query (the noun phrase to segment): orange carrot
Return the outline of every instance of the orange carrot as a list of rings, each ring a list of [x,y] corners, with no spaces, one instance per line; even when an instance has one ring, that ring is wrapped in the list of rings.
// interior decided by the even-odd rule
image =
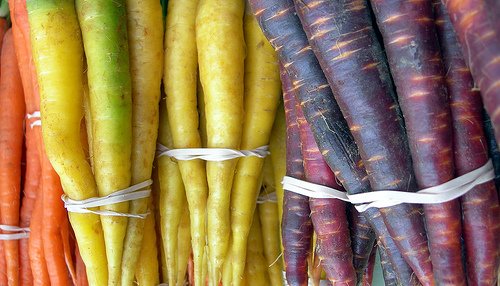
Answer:
[[[68,271],[66,267],[66,262],[61,233],[61,228],[65,225],[68,229],[67,216],[62,201],[60,198],[63,193],[59,178],[49,161],[44,151],[41,155],[42,165],[42,187],[41,198],[43,207],[42,214],[43,223],[42,232],[42,238],[43,251],[47,264],[47,271],[52,285],[69,285],[68,276]]]
[[[7,285],[6,265],[5,257],[4,254],[4,250],[3,241],[0,240],[0,285]]]
[[[42,196],[38,196],[35,202],[35,206],[32,215],[32,219],[30,225],[30,235],[29,244],[30,262],[33,275],[33,286],[42,285],[50,285],[50,280],[48,274],[46,263],[43,250],[42,235],[42,230],[43,220],[42,216],[43,206]]]
[[[22,90],[22,85],[17,64],[17,60],[15,54],[12,31],[8,30],[5,35],[1,55],[1,69],[0,73],[3,75],[0,79],[0,188],[0,196],[1,200],[0,207],[1,215],[0,220],[0,224],[16,226],[19,225],[21,162],[23,142],[23,122],[25,111],[24,100]],[[15,240],[11,241],[4,241],[5,253],[7,268],[8,285],[19,285],[19,242]]]
[[[76,276],[77,280],[76,281],[75,286],[88,286],[88,283],[86,271],[84,263],[81,257],[79,252],[78,247],[75,247],[76,263]]]

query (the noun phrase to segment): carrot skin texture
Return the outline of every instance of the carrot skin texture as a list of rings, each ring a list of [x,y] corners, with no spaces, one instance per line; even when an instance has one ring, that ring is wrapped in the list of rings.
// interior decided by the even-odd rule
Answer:
[[[307,261],[310,254],[310,248],[313,229],[312,223],[310,216],[309,198],[308,197],[285,190],[284,195],[282,225],[282,238],[286,277],[288,284],[292,286],[300,286],[308,284],[308,265]],[[290,79],[281,68],[281,79],[282,83],[285,113],[287,127],[286,148],[286,163],[287,161],[286,175],[298,179],[304,179],[304,171],[297,118],[296,107],[298,103],[293,92],[294,87]]]
[[[341,110],[357,143],[371,186],[375,190],[393,190],[416,191],[412,173],[411,163],[402,120],[394,98],[393,89],[383,54],[373,29],[366,1],[295,1],[298,14],[311,45],[326,75]],[[419,277],[432,277],[432,272],[424,226],[418,205],[404,204],[380,210],[388,227],[390,236],[408,238],[396,242],[399,249]],[[353,78],[356,84],[352,84]]]
[[[457,177],[480,167],[488,161],[488,150],[483,127],[482,110],[482,100],[479,92],[474,86],[474,82],[462,54],[450,17],[443,6],[435,5],[438,17],[438,31],[446,73],[446,79],[452,114],[453,126],[454,157]],[[493,285],[497,278],[497,272],[500,258],[498,250],[500,244],[499,233],[500,223],[498,219],[500,215],[499,210],[498,196],[493,180],[476,187],[460,198],[462,207],[463,233],[465,244],[467,279],[469,285]]]
[[[500,35],[498,15],[496,15],[497,23],[493,23],[489,17],[489,11],[496,11],[493,13],[498,13],[498,2],[493,8],[490,4],[494,1],[466,0],[442,0],[450,16],[450,19],[458,38],[466,65],[469,67],[474,81],[481,90],[481,95],[485,109],[490,116],[495,130],[495,136],[498,144],[500,141],[500,85],[498,84],[500,80],[500,61],[497,60],[500,55]]]
[[[386,286],[399,285],[395,270],[392,266],[390,261],[383,247],[379,247],[379,252],[382,271],[383,276],[384,280],[384,283]]]
[[[366,215],[360,213],[350,204],[348,208],[348,215],[351,240],[351,246],[353,254],[353,265],[356,272],[358,284],[362,279],[369,261],[372,252],[376,237],[374,232]]]
[[[1,197],[0,210],[1,214],[0,223],[6,225],[19,226],[19,215],[21,187],[21,163],[23,143],[23,124],[25,113],[25,106],[22,88],[22,84],[14,48],[14,43],[12,30],[8,30],[5,34],[3,40],[1,56],[1,69],[0,73],[3,75],[0,79],[0,122],[3,122],[0,126],[0,199]],[[7,269],[7,275],[8,285],[19,285],[19,240],[7,240],[3,242]]]
[[[309,204],[311,211],[311,217],[316,235],[317,239],[317,254],[322,267],[325,272],[328,279],[335,285],[356,285],[357,281],[356,272],[353,265],[353,254],[351,246],[350,234],[345,202],[337,199],[323,199],[309,198]],[[296,105],[297,119],[299,125],[303,162],[305,173],[305,179],[309,182],[340,189],[337,183],[334,174],[324,160],[318,148],[310,128],[306,120],[300,107]]]

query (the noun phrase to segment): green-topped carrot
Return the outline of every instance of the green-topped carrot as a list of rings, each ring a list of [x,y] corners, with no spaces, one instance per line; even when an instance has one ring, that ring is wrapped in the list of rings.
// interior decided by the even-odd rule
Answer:
[[[93,137],[93,158],[95,178],[100,196],[105,196],[130,186],[131,180],[132,111],[131,104],[131,82],[127,33],[126,1],[101,1],[79,0],[75,3],[82,34],[87,64],[87,69]],[[121,281],[121,269],[124,239],[126,234],[128,218],[121,216],[102,216],[101,220],[106,244],[106,254],[108,263],[109,285],[118,285]],[[124,213],[128,212],[129,206],[127,202],[100,207],[102,209]]]
[[[42,132],[47,154],[55,170],[60,176],[64,191],[71,199],[80,200],[98,196],[96,184],[90,167],[84,154],[80,138],[80,126],[83,115],[82,101],[83,49],[81,36],[73,1],[51,1],[29,0],[27,4],[31,33],[31,39],[34,61],[36,66],[41,100],[41,114],[43,125]],[[76,235],[79,249],[89,275],[89,285],[108,285],[108,276],[103,233],[99,216],[91,214],[70,213],[70,220]]]
[[[147,0],[137,1],[127,0],[126,4],[127,10],[127,26],[130,57],[130,65],[132,88],[132,138],[131,169],[131,185],[140,183],[151,178],[158,128],[158,105],[160,97],[160,88],[162,73],[163,41],[162,16],[160,3],[155,0]],[[133,271],[137,262],[142,243],[144,224],[144,219],[130,218],[128,222],[127,231],[124,242],[122,264],[121,286],[132,285],[134,278]],[[149,199],[145,198],[130,202],[130,213],[146,213]]]

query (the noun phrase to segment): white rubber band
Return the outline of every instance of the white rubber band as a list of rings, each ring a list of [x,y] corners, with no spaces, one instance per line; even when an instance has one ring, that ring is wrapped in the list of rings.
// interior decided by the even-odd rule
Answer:
[[[284,176],[282,182],[284,189],[296,193],[312,198],[329,199],[338,199],[349,202],[349,198],[348,198],[346,193],[332,188],[321,185],[308,182],[298,179],[292,177]]]
[[[313,198],[324,198],[339,199],[354,204],[356,208],[360,213],[372,207],[380,208],[393,206],[402,203],[425,204],[435,204],[447,202],[460,197],[478,185],[485,183],[494,179],[494,171],[492,161],[488,160],[486,164],[479,168],[461,176],[440,185],[424,189],[414,193],[391,190],[383,190],[351,195],[332,188],[316,184],[285,176],[282,182],[284,189],[290,191]]]
[[[488,160],[486,164],[479,168],[440,185],[424,189],[414,193],[386,190],[353,195],[350,195],[349,198],[359,212],[363,212],[369,208],[374,207],[380,208],[392,206],[403,203],[430,204],[436,204],[450,201],[460,197],[465,194],[476,186],[487,182],[493,180],[495,176],[492,161]]]
[[[271,193],[259,196],[257,200],[257,204],[272,203],[277,203],[277,196],[276,192],[272,192],[274,193]]]
[[[190,160],[199,159],[209,161],[222,161],[229,160],[242,157],[255,156],[261,158],[263,158],[270,154],[267,145],[259,147],[253,150],[238,150],[222,148],[192,148],[170,149],[158,143],[157,146],[157,157],[166,156],[174,158],[178,160]]]
[[[117,216],[143,219],[150,213],[138,214],[123,213],[107,210],[93,210],[89,209],[107,205],[136,200],[149,197],[151,193],[151,189],[149,189],[138,191],[151,185],[154,182],[150,179],[143,182],[115,192],[103,197],[95,197],[79,201],[71,199],[65,195],[61,197],[68,212],[79,213],[90,213],[107,216]]]
[[[35,111],[32,113],[27,114],[27,119],[29,119],[38,118],[38,119],[34,121],[30,124],[30,128],[33,128],[35,126],[41,126],[41,115],[40,111]]]
[[[0,230],[12,232],[16,232],[14,233],[4,234],[0,234],[0,240],[16,240],[28,238],[29,236],[30,229],[28,227],[24,228],[16,226],[4,225],[0,225]]]

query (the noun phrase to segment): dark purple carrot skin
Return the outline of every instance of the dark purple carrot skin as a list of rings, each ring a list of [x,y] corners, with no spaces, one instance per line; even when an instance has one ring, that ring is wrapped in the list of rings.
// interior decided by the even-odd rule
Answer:
[[[295,13],[295,9],[291,0],[249,0],[250,6],[264,33],[270,42],[277,51],[286,68],[287,72],[297,84],[296,93],[307,120],[314,134],[317,143],[325,160],[348,193],[353,194],[371,191],[367,174],[352,135],[338,106],[334,100],[326,79],[309,45],[307,38]],[[413,206],[403,205],[393,207],[394,225],[403,222],[404,230],[415,229],[425,237],[420,209]],[[377,217],[380,221],[371,225],[377,227],[383,226],[383,230],[379,231],[380,236],[388,235],[384,223],[381,219],[379,210],[371,209],[365,212],[367,217]],[[423,240],[418,237],[406,247],[417,245],[415,241]],[[373,88],[370,84],[365,90],[370,90]],[[352,77],[357,78],[357,74]],[[385,172],[390,173],[390,169]]]
[[[388,68],[381,47],[376,38],[366,1],[362,0],[353,1],[295,0],[297,11],[310,43],[326,75],[338,103],[358,146],[370,180],[371,187],[375,190],[400,190],[413,192],[417,189],[413,180],[411,160],[402,120],[395,100]],[[404,204],[380,210],[391,235],[398,238],[395,241],[407,261],[425,285],[433,285],[433,276],[423,221],[419,206]]]
[[[353,265],[356,271],[358,284],[361,281],[369,262],[375,241],[375,233],[370,225],[370,223],[365,215],[358,212],[351,203],[349,204],[348,211],[349,224],[351,236],[351,246],[353,254]]]
[[[453,125],[453,138],[455,151],[455,163],[457,177],[480,167],[488,161],[488,150],[483,127],[482,110],[482,100],[479,92],[474,86],[474,82],[465,62],[450,20],[443,6],[435,5],[438,17],[438,28],[445,67],[447,71],[446,76],[448,91],[450,96]],[[500,221],[500,209],[498,201],[498,196],[493,180],[476,187],[461,197],[463,220],[463,233],[465,244],[467,278],[470,285],[494,285],[497,278],[497,271],[499,263],[499,257],[498,249],[500,245],[499,237]]]
[[[284,195],[283,215],[282,224],[282,236],[286,278],[289,285],[294,286],[302,286],[308,284],[308,266],[307,261],[310,254],[311,240],[313,228],[310,216],[309,199],[308,197],[285,190]],[[297,102],[293,93],[294,88],[292,82],[287,76],[285,72],[281,72],[284,104],[287,128],[286,151],[286,175],[298,179],[304,179],[304,171],[300,137],[296,111],[295,107]]]
[[[475,82],[479,86],[484,106],[490,116],[494,126],[497,143],[500,143],[500,60],[498,60],[500,56],[500,20],[498,14],[500,6],[497,0],[483,1],[485,0],[442,0],[446,7],[458,38],[465,61],[470,70]],[[494,18],[496,23],[489,17],[489,13],[494,13]],[[490,5],[493,1],[496,5]]]
[[[384,279],[384,285],[387,286],[398,286],[403,284],[399,283],[397,277],[396,272],[392,265],[388,256],[384,248],[382,247],[378,247],[379,251],[381,265],[383,277]]]
[[[372,247],[369,258],[368,263],[365,268],[362,274],[362,276],[361,283],[358,283],[358,285],[365,286],[370,286],[372,285],[374,269],[376,255],[377,249],[377,244],[374,244]]]
[[[309,203],[311,211],[311,217],[316,235],[317,241],[318,256],[327,278],[333,285],[356,285],[357,278],[353,263],[353,254],[351,246],[349,227],[346,210],[346,203],[337,199],[324,199],[310,198]],[[306,181],[338,189],[340,188],[336,181],[335,176],[324,160],[316,143],[311,130],[304,116],[300,105],[296,105],[296,109],[299,126],[303,160]]]

